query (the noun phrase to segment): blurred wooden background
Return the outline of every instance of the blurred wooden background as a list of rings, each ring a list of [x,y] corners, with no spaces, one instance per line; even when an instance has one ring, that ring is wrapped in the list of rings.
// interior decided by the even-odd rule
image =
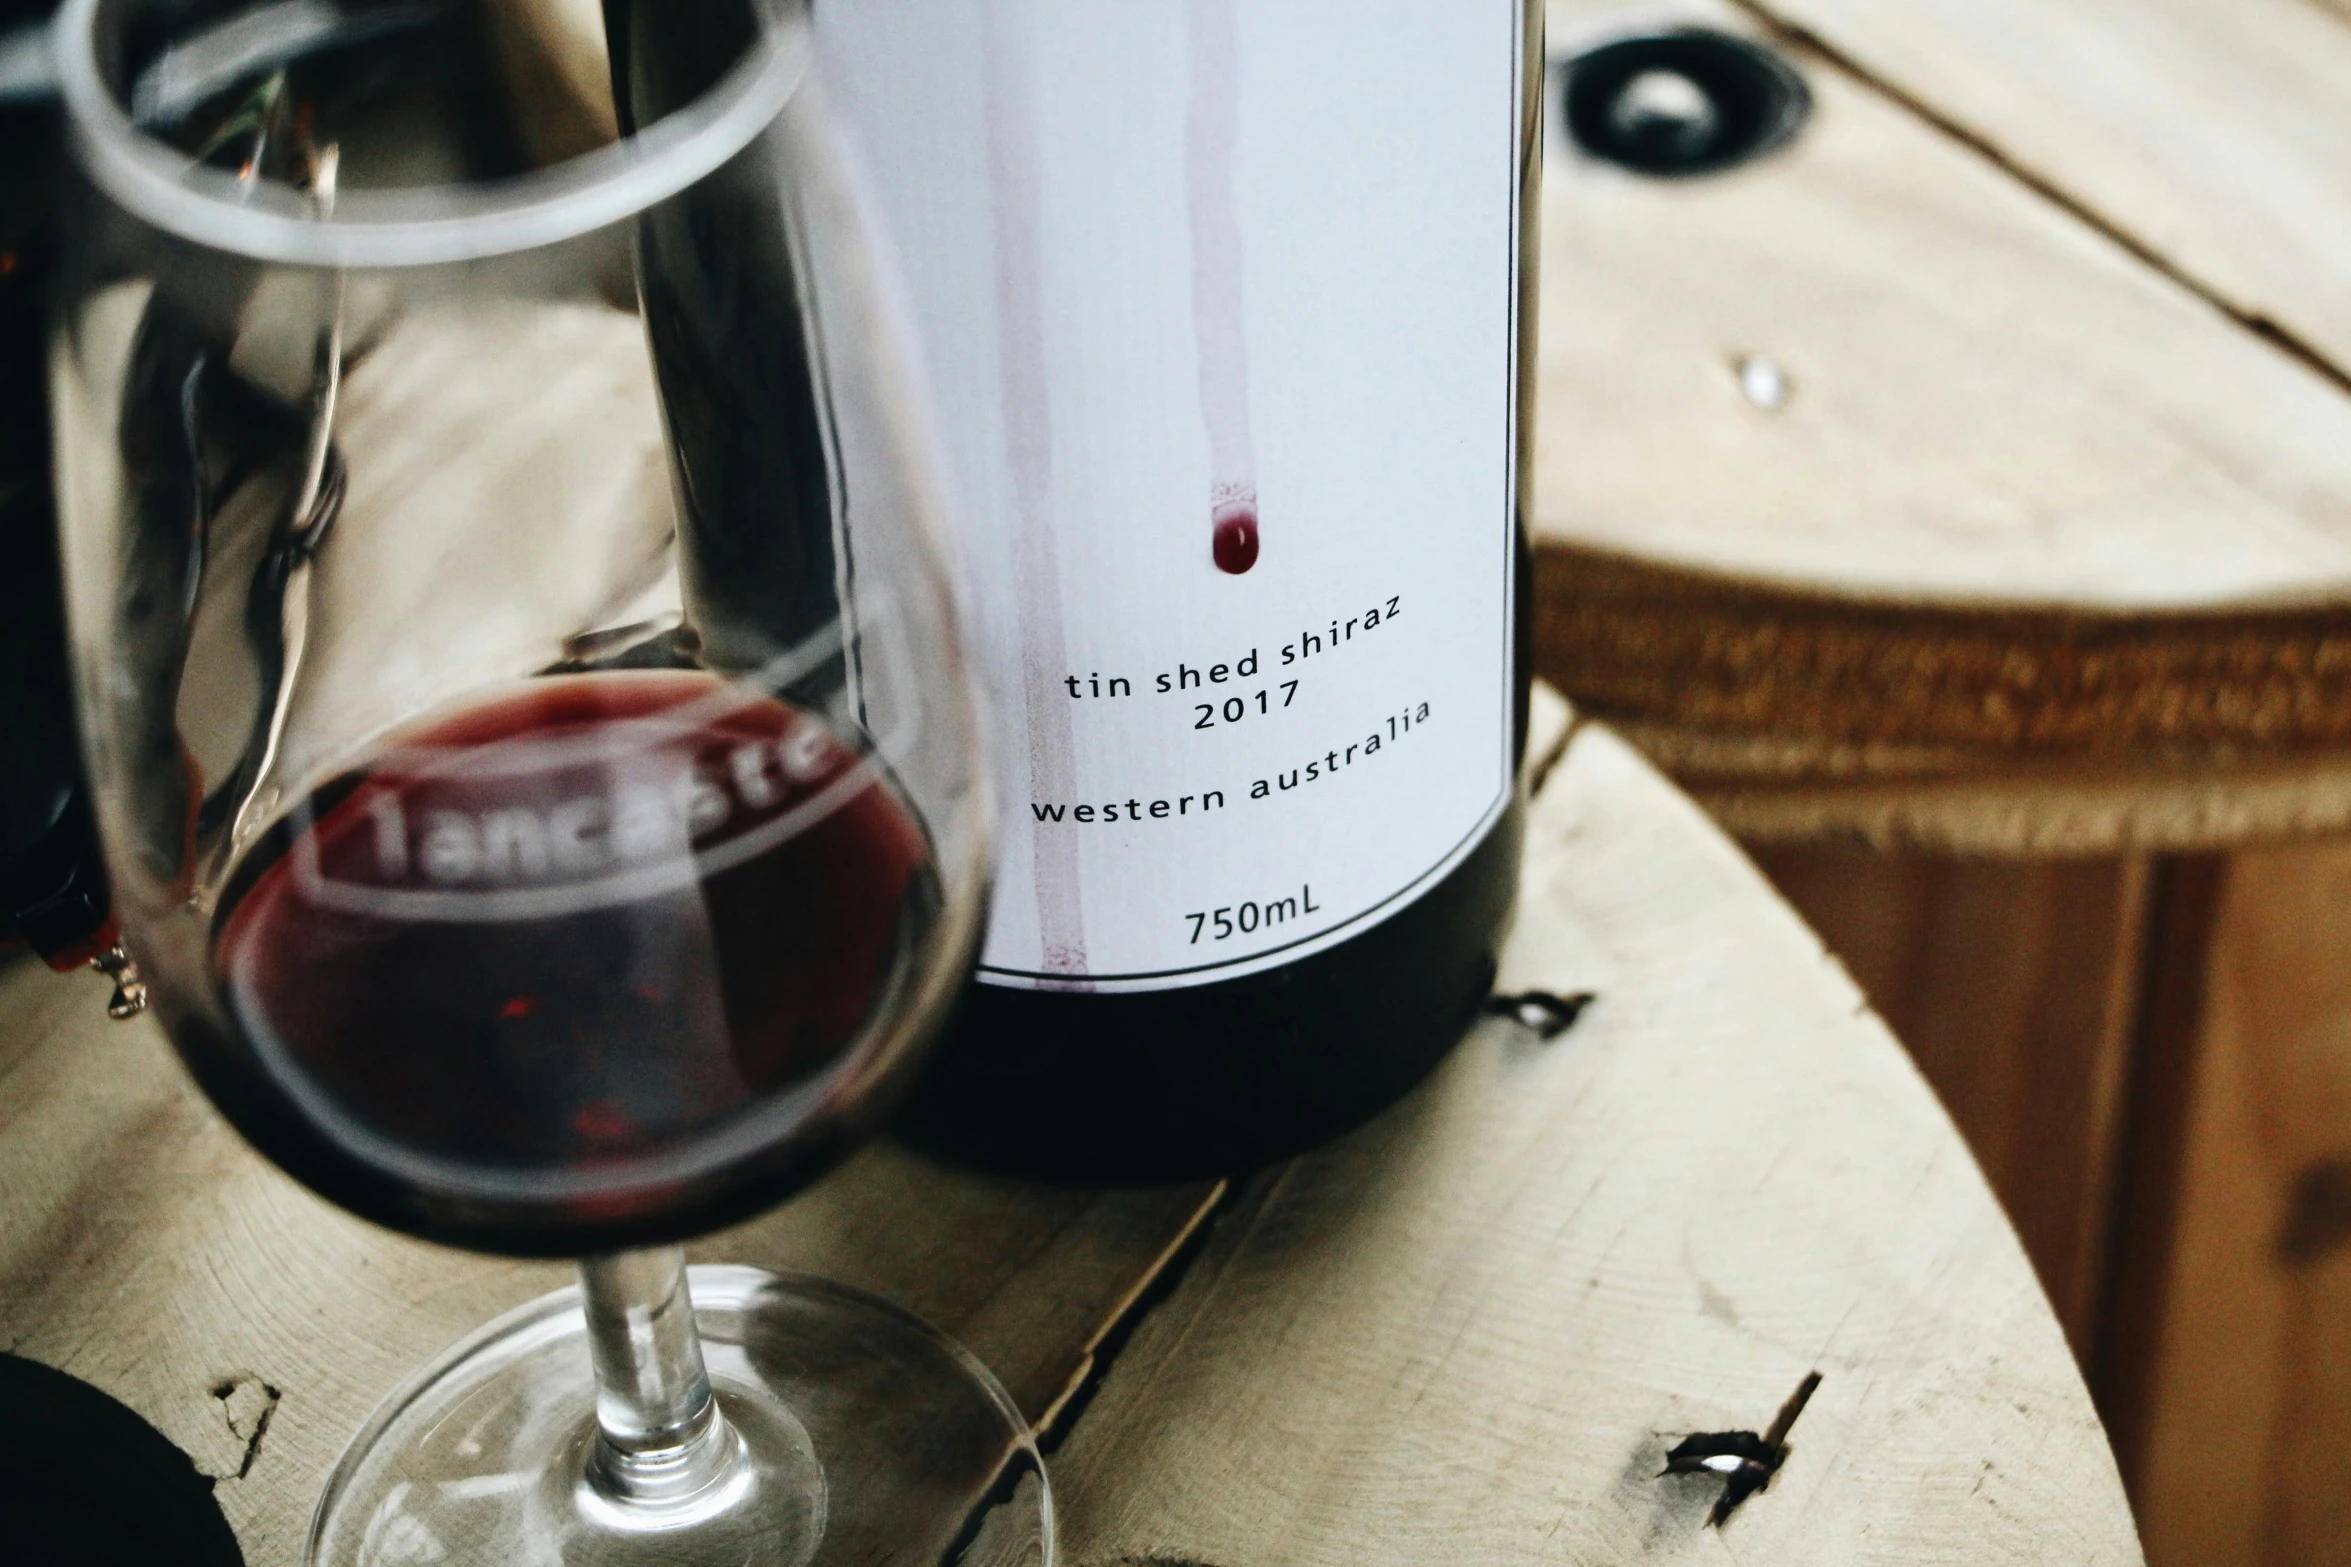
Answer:
[[[1814,95],[1811,121],[1786,149],[1719,176],[1653,181],[1583,158],[1553,129],[1545,202],[1537,585],[1542,672],[1633,736],[1733,829],[1849,968],[1937,1087],[2010,1211],[2102,1403],[2156,1567],[2350,1561],[2351,1493],[2328,1483],[2325,1458],[2351,1437],[2351,20],[2343,0],[1700,0],[1640,9],[1554,0],[1553,57],[1632,26],[1703,24],[1755,37],[1796,67]],[[1752,397],[1757,360],[1782,396]]]

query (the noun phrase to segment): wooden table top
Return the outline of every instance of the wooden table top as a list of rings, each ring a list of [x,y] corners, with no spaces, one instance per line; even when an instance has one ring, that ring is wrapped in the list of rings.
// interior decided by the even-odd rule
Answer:
[[[1606,0],[1552,0],[1552,53],[1632,22],[1700,22],[1761,38],[1799,68],[1815,100],[1809,125],[1781,152],[1711,179],[1648,181],[1581,157],[1554,130],[1546,172],[1537,495],[1542,667],[1589,709],[1618,723],[1751,841],[1842,835],[2006,852],[2202,846],[2351,826],[2351,189],[2351,7],[2328,0],[1687,0],[1629,11]],[[1743,397],[1737,367],[1758,356],[1778,366],[1789,394],[1771,409]]]
[[[2141,1559],[2111,1455],[2064,1341],[2008,1224],[1933,1096],[1835,964],[1719,831],[1608,729],[1568,726],[1554,701],[1504,990],[1594,991],[1583,1018],[1555,1039],[1499,1016],[1480,1025],[1428,1085],[1368,1128],[1317,1153],[1231,1184],[1093,1193],[953,1175],[880,1144],[777,1213],[693,1248],[697,1257],[812,1270],[880,1291],[956,1331],[1001,1374],[1053,1444],[1066,1561],[1242,1564],[1619,1561],[2130,1563]],[[0,1341],[125,1400],[196,1458],[257,1567],[288,1567],[327,1465],[376,1400],[445,1342],[565,1278],[564,1271],[440,1250],[379,1232],[314,1199],[243,1147],[186,1081],[152,1023],[109,1024],[98,985],[19,965],[0,976]],[[1777,1479],[1718,1530],[1706,1526],[1718,1481],[1657,1475],[1672,1444],[1694,1431],[1761,1428],[1808,1373],[1822,1374]]]

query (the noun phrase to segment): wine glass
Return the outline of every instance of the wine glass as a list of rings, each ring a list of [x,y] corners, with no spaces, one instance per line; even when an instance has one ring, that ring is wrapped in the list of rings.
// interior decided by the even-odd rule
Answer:
[[[53,363],[62,540],[80,715],[122,927],[164,1025],[202,1088],[262,1152],[325,1196],[374,1221],[446,1243],[517,1255],[585,1255],[579,1284],[490,1324],[416,1375],[378,1410],[333,1471],[307,1543],[311,1563],[1049,1562],[1051,1505],[1033,1441],[1001,1387],[950,1339],[887,1304],[817,1280],[684,1264],[676,1243],[776,1202],[836,1160],[883,1111],[966,973],[985,901],[987,800],[926,435],[799,0],[612,3],[607,127],[547,157],[514,54],[522,5],[70,0],[55,39],[76,162]]]

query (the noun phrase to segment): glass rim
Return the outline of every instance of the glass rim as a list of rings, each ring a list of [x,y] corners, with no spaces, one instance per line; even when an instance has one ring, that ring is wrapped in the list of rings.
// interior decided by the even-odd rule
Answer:
[[[263,262],[343,269],[385,269],[459,263],[529,252],[593,234],[686,189],[746,148],[788,104],[807,73],[812,51],[805,5],[793,0],[751,7],[761,24],[749,50],[709,91],[639,132],[537,171],[491,183],[340,192],[329,216],[291,188],[240,181],[139,130],[99,70],[95,47],[97,12],[109,0],[66,0],[50,31],[75,159],[98,190],[127,212],[164,232],[205,247]]]

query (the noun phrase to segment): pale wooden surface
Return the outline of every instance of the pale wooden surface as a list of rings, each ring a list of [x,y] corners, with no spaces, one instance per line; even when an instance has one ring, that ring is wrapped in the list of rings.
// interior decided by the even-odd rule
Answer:
[[[1058,1459],[1066,1550],[1078,1566],[1676,1561],[2121,1563],[2139,1560],[2128,1511],[2084,1389],[2015,1239],[1933,1097],[1839,969],[1730,845],[1615,737],[1591,725],[1579,731],[1534,812],[1523,911],[1501,984],[1599,993],[1575,1029],[1549,1043],[1500,1020],[1481,1027],[1427,1086],[1369,1129],[1253,1182],[1173,1295],[1145,1321]],[[1807,1370],[1825,1373],[1778,1480],[1716,1532],[1703,1526],[1713,1484],[1656,1478],[1667,1447],[1689,1430],[1764,1426]]]
[[[1056,1460],[1070,1562],[1364,1560],[1756,1559],[2131,1562],[2138,1556],[2111,1459],[2056,1325],[2004,1220],[1934,1100],[1840,972],[1723,838],[1613,735],[1586,725],[1550,773],[1534,812],[1526,894],[1503,985],[1597,989],[1601,998],[1571,1032],[1546,1045],[1512,1023],[1483,1025],[1433,1083],[1364,1133],[1256,1180],[1167,1301],[1149,1310]],[[152,1026],[107,1024],[96,991],[19,964],[0,984],[0,1331],[9,1347],[85,1377],[140,1410],[212,1472],[254,1567],[288,1564],[323,1470],[375,1399],[444,1342],[565,1275],[426,1247],[351,1221],[288,1183],[239,1144],[188,1086]],[[959,1332],[1048,1420],[1111,1325],[1135,1320],[1137,1293],[1214,1205],[1215,1188],[1065,1193],[946,1174],[884,1145],[774,1216],[697,1247],[697,1255],[815,1269],[890,1294]],[[1765,1423],[1804,1370],[1826,1373],[1781,1478],[1716,1534],[1699,1527],[1711,1486],[1650,1478],[1677,1432]],[[1546,698],[1541,731],[1558,736],[1565,715]]]
[[[2339,368],[2351,365],[2351,270],[2344,265],[2345,235],[2351,233],[2351,25],[2351,11],[2320,0],[1818,0],[1744,0],[1752,10],[1799,25],[1855,60],[1862,68],[1967,130],[2157,256],[2234,311],[2274,323]]]
[[[296,1186],[237,1140],[187,1080],[153,1023],[111,1024],[94,977],[59,978],[25,959],[0,972],[0,1346],[79,1375],[136,1409],[219,1481],[215,1491],[253,1567],[291,1567],[326,1470],[370,1409],[416,1366],[493,1315],[570,1280],[568,1267],[483,1258],[410,1241],[352,1219]],[[1089,1194],[946,1174],[882,1144],[773,1215],[691,1247],[694,1258],[808,1270],[880,1292],[948,1327],[991,1364],[1033,1418],[1046,1418],[1084,1371],[1096,1341],[1214,1200],[1214,1186]]]
[[[2046,860],[1893,855],[1837,844],[1800,844],[1758,851],[1758,864],[1840,960],[1936,1089],[2016,1225],[2079,1359],[2089,1363],[2098,1350],[2110,1238],[2153,877],[2147,856]]]
[[[2052,775],[2069,850],[2205,843],[2351,818],[2351,787],[2324,754],[2351,746],[2351,406],[2342,386],[1969,141],[2011,144],[2006,121],[1951,134],[1869,80],[1783,35],[1816,100],[1812,122],[1785,151],[1717,179],[1648,182],[1579,157],[1553,133],[1545,187],[1537,640],[1544,669],[1599,716],[1628,722],[1727,809],[1747,782],[1769,792],[1737,825],[1780,839],[1829,830],[1956,843],[2015,831],[1969,824],[1971,809],[2018,815],[1963,788],[2020,767]],[[2351,103],[2351,45],[2307,48],[2295,71],[2263,76],[2278,37],[2229,39],[2286,6],[2307,14],[2288,32],[2351,40],[2351,18],[2303,0],[2153,0],[2092,69],[2092,15],[2131,10],[2116,0],[1971,8],[1955,0],[1806,0],[1787,9],[1847,52],[1991,75],[1988,38],[2029,67],[2031,89],[2107,102],[2135,83],[2151,135],[2109,149],[2167,180],[2177,143],[2299,120],[2304,165]],[[2240,119],[2183,108],[2131,44],[2194,10],[2212,53],[2194,80],[2265,81],[2269,101]],[[1600,0],[1560,0],[1551,9],[1554,53],[1631,20],[1698,21],[1761,34],[1749,12],[1699,0],[1625,10]],[[1793,392],[1769,412],[1742,397],[1735,365],[1753,354],[1778,363]],[[2191,773],[2220,760],[2233,766],[2219,811],[2199,805]],[[2334,155],[2311,179],[2351,180]],[[2285,154],[2244,175],[2258,186]]]
[[[201,1099],[151,1020],[115,1025],[103,1015],[106,987],[93,976],[56,977],[25,957],[0,971],[0,1347],[58,1366],[106,1390],[152,1421],[208,1474],[253,1567],[292,1564],[325,1472],[369,1410],[417,1365],[495,1314],[571,1280],[568,1266],[501,1261],[432,1247],[366,1225],[314,1197],[253,1154]],[[1049,1431],[1092,1369],[1094,1354],[1217,1201],[1222,1183],[1119,1192],[1065,1191],[944,1172],[884,1143],[774,1214],[690,1247],[693,1257],[813,1271],[878,1292],[940,1322],[989,1363],[1032,1419]],[[1571,717],[1555,692],[1536,689],[1529,768],[1538,776],[1565,742]]]
[[[1546,539],[1760,583],[1903,603],[2160,610],[2338,599],[2351,587],[2351,399],[1998,167],[1816,56],[1794,53],[1815,98],[1812,121],[1785,151],[1716,179],[1650,181],[1580,157],[1555,137],[1545,171],[1538,520]],[[1554,55],[1628,14],[1610,0],[1553,0],[1549,13]],[[1741,397],[1732,361],[1753,354],[1779,362],[1794,388],[1784,408],[1764,413]],[[1731,5],[1680,0],[1631,13],[1756,31]],[[1906,25],[1917,0],[1874,8]],[[2237,7],[2210,0],[2217,30]]]

